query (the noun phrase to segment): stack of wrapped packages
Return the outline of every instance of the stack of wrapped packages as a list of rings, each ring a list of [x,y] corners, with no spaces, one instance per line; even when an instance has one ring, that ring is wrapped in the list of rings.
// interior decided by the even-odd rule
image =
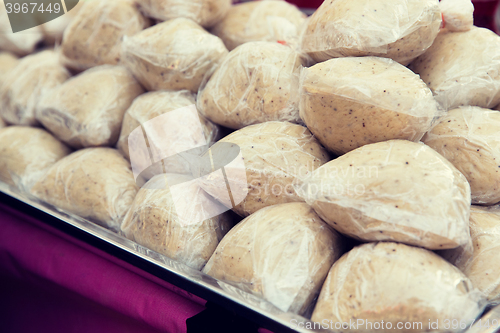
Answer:
[[[380,328],[398,331],[463,331],[481,314],[485,306],[500,301],[500,73],[500,36],[472,24],[473,7],[469,0],[327,0],[309,17],[285,1],[271,0],[231,4],[231,0],[87,0],[61,18],[66,21],[32,28],[29,33],[13,33],[2,18],[0,41],[0,181],[30,197],[108,228],[150,249],[218,279],[221,283],[260,297],[279,310],[304,316],[308,326],[355,332]]]

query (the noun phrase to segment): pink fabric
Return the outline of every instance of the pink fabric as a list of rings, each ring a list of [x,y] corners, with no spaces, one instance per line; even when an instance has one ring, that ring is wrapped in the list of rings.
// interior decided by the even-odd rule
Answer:
[[[0,204],[0,331],[10,332],[7,328],[12,327],[15,332],[151,332],[186,332],[186,320],[203,310],[205,301],[180,289],[135,268],[101,251],[75,240],[68,240],[66,235],[32,218]]]

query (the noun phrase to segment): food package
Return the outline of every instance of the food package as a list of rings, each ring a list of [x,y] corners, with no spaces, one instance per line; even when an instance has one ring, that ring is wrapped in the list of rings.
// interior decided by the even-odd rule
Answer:
[[[79,1],[72,9],[65,14],[45,23],[40,25],[44,38],[45,43],[51,45],[60,45],[63,37],[64,30],[68,27],[71,22],[76,16],[78,12],[83,5],[85,1]],[[44,18],[43,12],[34,12],[43,18]]]
[[[198,24],[206,28],[211,27],[218,22],[224,17],[231,6],[231,0],[192,0],[188,1],[184,0],[135,0],[137,4],[146,16],[154,18],[161,21],[165,21],[177,18],[188,18],[194,21]]]
[[[374,57],[348,57],[329,60],[304,69],[301,74],[300,97],[300,115],[310,130],[326,148],[340,155],[367,144],[394,139],[404,139],[418,142],[429,129],[434,118],[439,115],[438,106],[431,91],[418,76],[402,65],[389,59]]]
[[[211,173],[200,178],[201,187],[208,193],[241,216],[247,216],[267,206],[283,203],[304,201],[294,190],[293,184],[300,184],[306,176],[329,160],[328,153],[305,127],[291,123],[275,121],[249,126],[234,132],[217,142],[235,145],[241,153],[242,163],[235,161],[224,166],[226,176],[221,173]],[[217,145],[211,148],[212,159],[216,163],[227,155],[230,150],[223,146],[218,152]],[[232,201],[228,194],[228,190],[226,184],[229,184],[232,194]]]
[[[16,56],[9,52],[1,52],[0,50],[0,88],[5,78],[7,75],[8,71],[9,71],[15,67],[19,62],[19,60]]]
[[[150,25],[149,20],[144,17],[136,7],[132,0],[115,0],[111,1],[91,0],[85,2],[64,32],[61,51],[64,57],[66,65],[76,70],[84,70],[96,66],[106,64],[115,65],[119,63],[121,55],[122,42],[125,36],[130,36],[136,34]]]
[[[234,129],[238,129],[250,125],[274,120],[296,122],[300,122],[298,107],[299,98],[298,96],[299,74],[302,62],[302,57],[290,47],[270,42],[250,42],[242,45],[230,52],[211,77],[205,86],[200,88],[197,101],[200,112],[210,120],[218,124]]]
[[[302,47],[315,61],[320,62],[333,58],[351,56],[376,56],[390,58],[404,65],[408,64],[431,46],[439,31],[441,24],[441,13],[437,0],[334,0],[324,2],[311,17],[302,40]]]
[[[3,119],[10,124],[31,126],[39,124],[35,117],[40,99],[52,89],[60,85],[69,78],[70,74],[61,64],[58,54],[54,51],[50,50],[46,50],[20,59],[17,65],[4,76],[2,80],[5,83],[0,86],[0,113]]]
[[[472,203],[477,204],[489,205],[500,203],[500,112],[476,107],[463,107],[448,112],[431,131],[424,136],[423,142],[438,152],[451,162],[467,179],[471,187]]]
[[[221,38],[230,51],[242,44],[253,41],[262,41],[277,42],[296,47],[300,44],[300,34],[303,26],[306,20],[306,15],[300,11],[297,7],[282,0],[268,0],[264,1],[254,1],[235,5],[230,9],[225,18],[217,23],[212,30],[213,33]]]
[[[470,0],[440,0],[439,6],[442,13],[443,19],[444,27],[450,31],[466,31],[470,30],[473,26],[473,18],[474,6]]]
[[[454,166],[438,153],[424,144],[401,140],[391,140],[364,146],[348,153],[324,165],[316,170],[299,185],[295,186],[297,193],[304,198],[327,223],[338,231],[354,238],[365,241],[394,241],[432,249],[451,249],[467,243],[470,239],[468,222],[471,202],[470,187],[466,179]]]
[[[117,147],[127,159],[132,160],[133,166],[144,178],[149,179],[154,174],[167,173],[174,173],[187,174],[191,173],[190,164],[181,156],[174,155],[194,148],[213,145],[219,136],[219,128],[215,125],[197,113],[193,94],[185,89],[181,91],[162,91],[146,93],[136,98],[125,114],[119,141]],[[150,160],[149,149],[155,152],[162,152],[154,162]],[[155,166],[161,159],[162,167]],[[145,141],[144,132],[148,136]]]
[[[221,39],[207,32],[192,20],[184,18],[178,18],[158,24],[135,35],[124,39],[122,53],[123,63],[148,90],[156,90],[169,89],[176,90],[187,89],[196,93],[206,73],[212,71],[222,60],[228,52]]]
[[[193,178],[187,175],[169,174],[155,176],[140,189],[131,208],[125,217],[121,229],[128,238],[159,253],[199,270],[205,265],[222,238],[232,226],[231,220],[228,213],[217,214],[223,207],[201,189]]]
[[[403,244],[381,242],[365,244],[355,248],[343,256],[333,265],[323,286],[312,316],[312,322],[327,322],[330,329],[346,332],[460,332],[471,325],[474,320],[482,313],[484,303],[478,290],[473,288],[470,280],[455,267],[437,255],[427,250],[408,246]]]
[[[485,108],[492,108],[500,103],[500,36],[487,29],[474,27],[470,30],[465,32],[454,32],[444,31],[439,34],[434,43],[425,53],[414,61],[410,66],[415,73],[419,74],[422,79],[432,90],[436,99],[447,111],[462,106],[477,106]]]
[[[38,108],[37,119],[50,131],[62,141],[74,148],[105,146],[114,146],[118,140],[123,118],[126,111],[136,97],[143,93],[143,89],[128,70],[121,66],[102,65],[88,70],[74,77],[45,95]]]
[[[42,178],[33,186],[31,193],[36,197],[62,210],[82,217],[114,230],[119,230],[124,216],[130,208],[138,190],[132,174],[130,163],[116,150],[111,148],[86,148],[73,153],[54,164]]]
[[[15,186],[23,192],[29,193],[32,187],[47,171],[56,162],[70,153],[70,149],[43,129],[30,127],[18,126],[8,126],[10,127],[0,129],[0,180],[9,185]]]
[[[262,297],[281,310],[301,314],[305,311],[317,294],[331,266],[343,253],[343,240],[334,230],[330,229],[306,203],[287,203],[264,208],[251,215],[235,226],[222,240],[205,267],[203,272],[222,281],[230,283],[243,290]]]

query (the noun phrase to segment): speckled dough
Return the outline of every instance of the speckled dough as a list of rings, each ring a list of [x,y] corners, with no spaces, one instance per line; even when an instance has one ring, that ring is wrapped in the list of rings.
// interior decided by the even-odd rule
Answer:
[[[332,58],[350,56],[377,56],[391,58],[405,66],[431,46],[439,31],[441,23],[441,15],[437,0],[333,0],[325,1],[311,17],[302,41],[303,50],[319,63]]]
[[[45,173],[56,162],[70,153],[70,149],[56,139],[43,129],[20,126],[11,126],[6,128],[0,129],[0,180],[12,186],[17,186],[22,192],[29,192],[31,188]]]
[[[38,108],[37,119],[50,131],[57,137],[64,142],[75,148],[102,146],[114,146],[118,139],[124,114],[135,98],[144,92],[142,87],[124,67],[118,66],[103,65],[90,69],[71,79],[44,96]]]
[[[474,17],[473,19],[474,6],[470,0],[440,0],[439,6],[442,13],[444,26],[447,30],[452,31],[466,31],[470,30],[473,26]]]
[[[79,70],[84,70],[91,67],[106,64],[115,65],[119,63],[121,55],[121,46],[124,36],[131,36],[148,27],[150,23],[148,19],[144,18],[134,4],[132,0],[117,0],[109,1],[94,0],[90,1],[86,1],[76,16],[66,29],[63,36],[62,47],[62,53],[65,58],[65,63],[72,68]]]
[[[446,320],[453,321],[453,319],[468,326],[482,311],[479,292],[473,288],[469,279],[455,267],[437,255],[427,250],[394,243],[370,243],[355,248],[346,254],[333,265],[323,286],[311,320],[319,322],[332,320],[334,324],[352,321],[365,321],[356,330],[356,324],[341,331],[346,332],[379,332],[382,320],[387,328],[392,323],[391,332],[426,332],[430,322],[439,321],[439,332],[454,332],[454,330],[445,330]],[[411,329],[398,329],[398,323],[411,323]],[[379,330],[375,329],[374,322],[379,325]],[[367,321],[371,322],[371,328]],[[414,325],[420,323],[420,327]]]
[[[270,0],[266,1],[255,1],[237,4],[232,7],[227,14],[224,19],[217,23],[212,30],[213,33],[221,38],[229,50],[231,50],[244,43],[254,41],[261,41],[278,42],[297,47],[299,46],[300,32],[306,20],[306,15],[300,11],[297,7],[282,0]]]
[[[471,187],[472,203],[477,204],[493,205],[500,202],[500,112],[476,107],[466,107],[449,111],[431,131],[425,135],[423,142],[438,152],[450,161],[467,179]]]
[[[268,122],[243,128],[227,136],[219,141],[238,145],[241,150],[246,173],[246,177],[240,177],[236,171],[233,177],[231,172],[226,169],[229,183],[239,187],[248,189],[248,194],[233,210],[241,216],[247,216],[267,206],[283,203],[303,201],[296,193],[292,185],[296,183],[301,183],[306,176],[329,160],[328,154],[325,150],[306,128],[302,126],[285,122]],[[227,207],[232,207],[231,202],[228,201],[226,183],[220,180],[218,174],[212,174],[202,180],[202,188],[222,203]]]
[[[119,229],[123,218],[132,204],[138,190],[133,177],[130,165],[117,150],[109,148],[88,148],[76,152],[62,159],[52,166],[44,177],[32,188],[31,193],[40,199],[60,209],[83,217],[115,230]]]
[[[18,125],[33,126],[39,124],[35,117],[40,99],[52,89],[58,86],[68,79],[70,75],[66,69],[60,63],[58,53],[48,50],[22,58],[17,65],[4,76],[2,80],[7,83],[0,86],[0,113],[3,119],[12,124]]]
[[[187,89],[196,93],[206,73],[213,70],[222,60],[228,52],[221,39],[210,34],[193,21],[185,18],[178,18],[156,25],[128,38],[123,42],[123,64],[130,69],[141,83],[149,90],[170,89],[174,90]]]
[[[471,202],[469,185],[466,179],[450,162],[426,145],[402,140],[392,140],[364,146],[346,154],[328,163],[314,171],[310,177],[304,180],[303,185],[295,187],[298,194],[306,200],[326,222],[338,231],[355,238],[366,241],[395,241],[432,249],[451,249],[467,243],[470,239],[468,227],[469,211]]]
[[[194,21],[198,24],[204,27],[210,27],[217,23],[224,17],[231,6],[231,0],[154,0],[135,0],[145,14],[147,16],[152,17],[160,21],[164,21],[181,17],[188,18]]]
[[[261,209],[238,224],[224,237],[205,267],[203,272],[223,281],[231,283],[243,290],[261,296],[283,311],[287,311],[301,314],[306,309],[318,292],[332,264],[341,256],[343,249],[342,239],[337,233],[329,228],[306,203],[288,203]]]
[[[249,42],[238,47],[230,52],[212,76],[204,88],[200,89],[197,102],[200,112],[215,123],[234,129],[238,129],[253,124],[276,120],[282,121],[299,122],[298,101],[299,72],[302,61],[300,54],[289,47],[269,42]]]
[[[488,29],[473,27],[470,31],[462,32],[452,32],[444,31],[438,35],[433,45],[421,56],[414,61],[410,67],[414,72],[420,75],[422,79],[432,90],[436,99],[445,109],[449,110],[463,105],[478,106],[491,109],[500,103],[500,37]]]
[[[370,57],[350,58],[333,59],[304,69],[301,74],[300,101],[300,115],[310,130],[326,148],[339,155],[367,144],[393,139],[420,140],[429,129],[433,119],[438,113],[438,106],[430,90],[420,78],[405,67],[389,59]]]

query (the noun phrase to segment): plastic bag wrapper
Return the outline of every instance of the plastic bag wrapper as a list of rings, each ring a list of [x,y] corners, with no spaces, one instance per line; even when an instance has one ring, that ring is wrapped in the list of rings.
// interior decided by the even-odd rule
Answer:
[[[121,56],[122,41],[124,37],[133,35],[148,27],[150,23],[148,19],[144,17],[136,7],[132,0],[115,0],[111,1],[91,0],[84,3],[74,18],[64,32],[61,51],[64,57],[64,61],[66,65],[76,70],[84,70],[95,66],[107,64],[114,65],[119,63]]]
[[[117,150],[109,148],[87,148],[76,152],[62,159],[52,166],[41,180],[33,186],[31,193],[36,197],[62,210],[85,218],[116,231],[120,229],[123,218],[131,206],[138,189],[133,177],[130,164]]]
[[[154,174],[167,173],[191,174],[191,167],[189,161],[175,154],[205,145],[212,146],[219,137],[219,128],[214,124],[198,114],[195,105],[195,100],[193,94],[185,89],[181,91],[162,91],[146,93],[136,98],[125,114],[119,141],[117,147],[124,156],[133,161],[134,166],[140,171],[145,179],[150,179]],[[152,164],[149,154],[150,149],[155,152],[163,152],[163,156],[159,156],[158,161],[163,157],[170,157],[162,160],[162,166]],[[143,145],[147,146],[149,149],[144,149]],[[147,141],[143,138],[146,133]]]
[[[305,177],[330,159],[326,151],[305,127],[285,122],[266,122],[266,123],[249,126],[232,133],[221,140],[210,149],[211,158],[216,166],[217,172],[197,175],[203,189],[227,207],[232,209],[241,216],[247,216],[265,207],[277,204],[304,201],[297,194],[293,187],[293,183],[301,183]],[[224,161],[232,150],[223,145],[235,145],[238,155],[232,161]],[[231,195],[228,195],[227,183],[229,184]]]
[[[2,78],[3,83],[0,87],[0,113],[3,119],[10,124],[30,126],[38,125],[36,118],[36,113],[40,100],[54,88],[60,85],[68,79],[70,75],[68,71],[60,63],[58,54],[52,50],[42,51],[42,52],[27,56],[19,60],[18,64]]]
[[[466,179],[450,162],[426,145],[403,140],[392,140],[364,146],[348,153],[324,165],[316,170],[300,185],[295,186],[297,193],[305,199],[328,224],[338,231],[357,239],[365,241],[394,241],[432,249],[451,249],[467,243],[470,239],[468,222],[471,200],[470,187]]]
[[[232,284],[245,291],[262,297],[283,311],[301,314],[309,305],[318,292],[331,266],[343,253],[343,241],[337,233],[329,228],[306,203],[288,203],[261,209],[238,224],[224,237],[205,267],[203,272],[222,281]]]
[[[300,44],[300,32],[306,20],[306,15],[301,12],[297,7],[282,0],[268,0],[266,1],[257,1],[238,4],[231,8],[225,18],[216,24],[211,32],[218,36],[222,39],[229,50],[231,50],[242,44],[253,41],[263,41],[276,42],[298,48]]]
[[[435,150],[451,162],[467,179],[471,187],[472,203],[477,204],[489,205],[500,203],[500,112],[476,107],[463,107],[448,112],[431,131],[424,136],[423,142]]]
[[[44,96],[38,108],[37,119],[50,131],[61,140],[74,148],[102,146],[114,146],[118,140],[124,114],[135,98],[144,92],[140,85],[126,68],[119,66],[103,65],[88,70],[74,77]]]
[[[470,0],[440,0],[439,6],[443,17],[444,28],[450,31],[466,31],[470,30],[473,26],[473,18],[474,6]]]
[[[57,44],[60,45],[63,37],[63,34],[65,30],[76,16],[81,7],[83,6],[84,2],[80,1],[69,11],[63,15],[56,18],[41,25],[40,25],[44,38],[45,43],[51,45]],[[39,12],[34,12],[37,14],[43,17],[43,13]]]
[[[9,71],[15,67],[19,62],[19,60],[16,56],[11,53],[7,52],[0,52],[0,88],[8,72]]]
[[[228,213],[219,213],[228,210],[202,190],[198,185],[195,179],[187,175],[169,174],[163,174],[154,177],[140,189],[131,208],[125,217],[122,226],[122,230],[128,238],[159,253],[199,270],[205,265],[222,238],[232,226],[231,220]]]
[[[135,0],[139,7],[144,12],[146,16],[154,18],[161,21],[165,21],[177,18],[187,18],[206,28],[211,27],[222,19],[224,18],[231,6],[231,0],[192,0],[188,1],[184,0]]]
[[[69,148],[55,138],[44,129],[20,126],[11,126],[6,128],[0,129],[0,180],[19,189],[23,192],[28,193],[32,187],[47,171],[51,166],[71,152]]]
[[[440,29],[441,23],[441,14],[437,0],[334,0],[324,2],[311,17],[308,23],[308,27],[303,37],[302,44],[303,51],[309,54],[315,61],[320,62],[333,58],[351,56],[374,56],[390,58],[404,65],[408,64],[432,45]]]
[[[326,148],[339,155],[367,144],[394,139],[401,139],[419,141],[430,128],[433,121],[441,113],[431,91],[418,76],[402,65],[389,59],[371,57],[349,58],[334,59],[303,69],[301,74],[300,97],[300,115],[311,131]]]
[[[436,99],[447,111],[462,106],[479,106],[485,108],[492,108],[500,103],[500,37],[488,29],[474,27],[466,32],[450,32],[444,31],[439,34],[434,43],[427,51],[410,65],[410,69],[419,74],[422,79],[432,90]]]
[[[197,24],[191,20],[183,18],[180,18],[158,24],[124,40],[123,45],[123,63],[148,90],[156,90],[169,89],[176,90],[187,89],[196,93],[207,71],[211,72],[222,60],[228,52],[221,39],[207,32]]]
[[[382,331],[409,332],[460,332],[467,327],[483,312],[484,302],[479,291],[473,288],[470,280],[455,267],[437,255],[427,250],[402,244],[381,242],[361,245],[348,252],[333,265],[323,286],[312,316],[312,322],[328,321],[332,328],[344,324],[342,332],[378,332],[383,324]],[[403,329],[401,323],[412,325]],[[459,324],[452,325],[452,321]],[[431,323],[437,326],[430,327]],[[356,323],[350,326],[350,322]]]
[[[300,54],[289,47],[271,42],[249,42],[238,47],[230,52],[214,73],[206,84],[201,86],[198,94],[197,105],[200,112],[210,120],[218,124],[234,129],[238,129],[253,124],[276,120],[300,123],[298,107],[299,98],[298,94],[299,74],[303,59]]]

